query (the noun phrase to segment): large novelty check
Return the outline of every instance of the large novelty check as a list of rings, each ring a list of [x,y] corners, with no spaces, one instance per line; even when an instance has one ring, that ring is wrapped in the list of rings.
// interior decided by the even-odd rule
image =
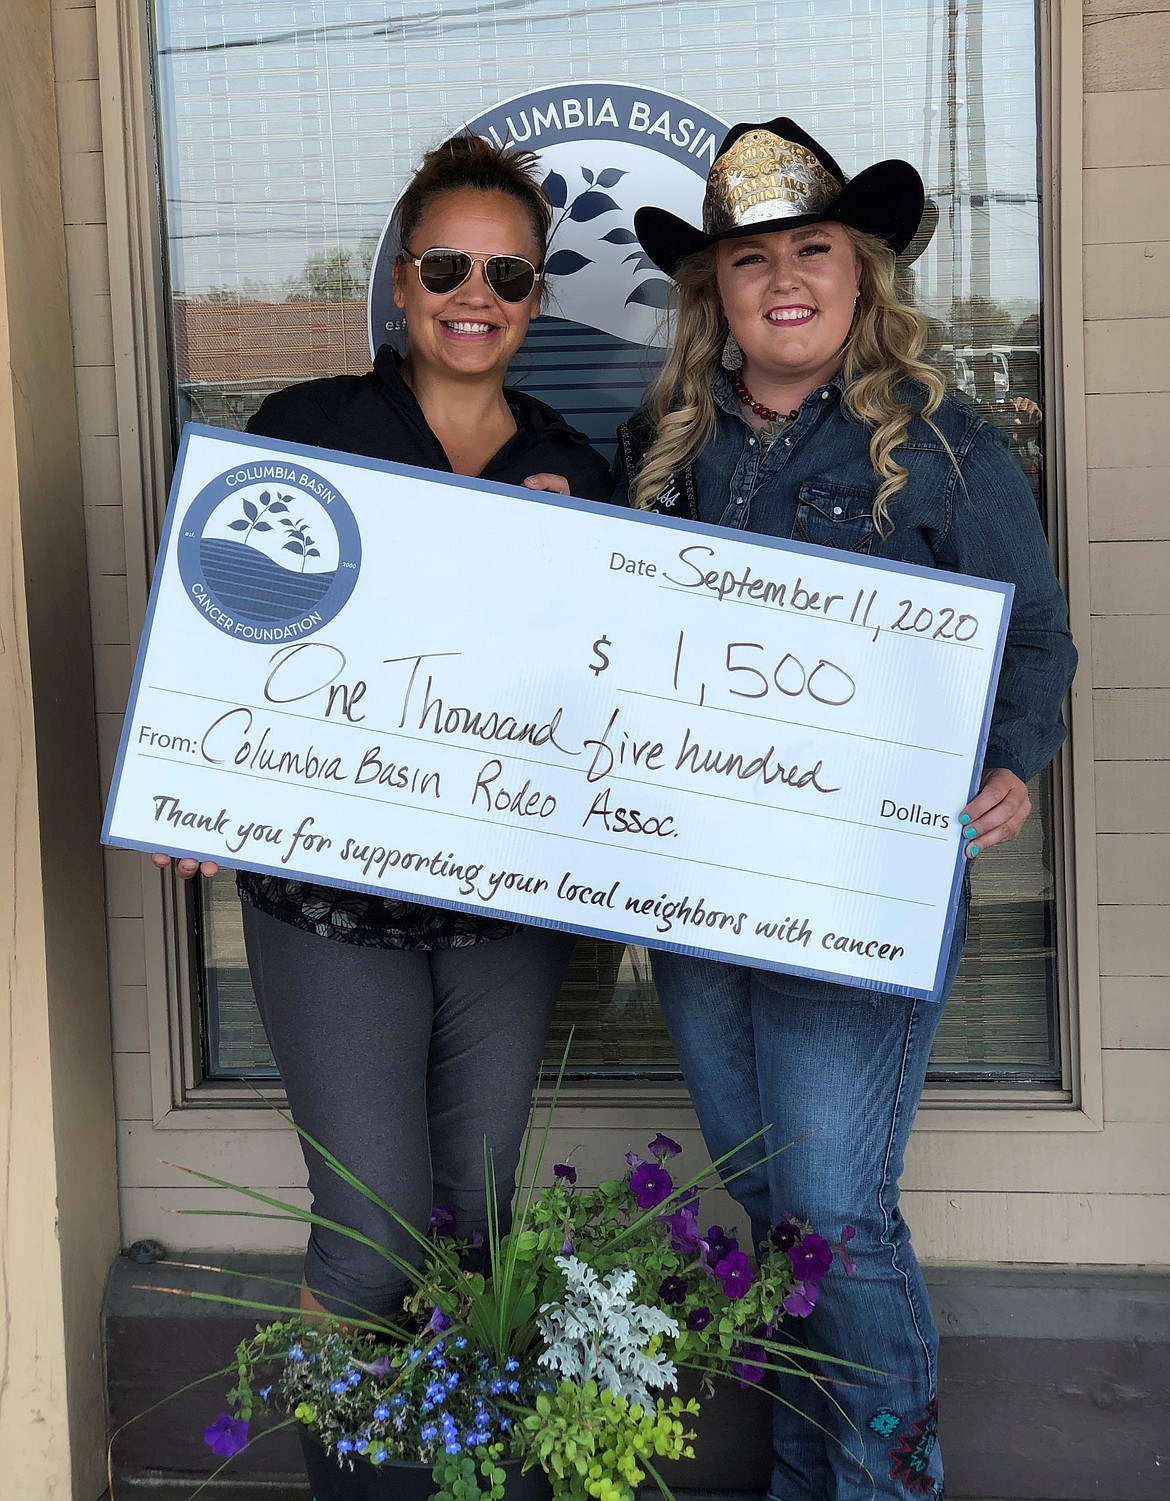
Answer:
[[[208,858],[232,865],[866,985],[915,997],[938,994],[963,870],[958,814],[977,782],[1010,602],[1011,586],[609,508],[194,426],[185,432],[103,832],[106,843]]]

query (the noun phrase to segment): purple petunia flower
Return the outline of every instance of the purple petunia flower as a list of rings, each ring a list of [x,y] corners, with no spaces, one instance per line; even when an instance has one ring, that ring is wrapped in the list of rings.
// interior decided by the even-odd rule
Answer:
[[[770,1235],[771,1243],[778,1249],[784,1251],[791,1249],[801,1239],[803,1232],[802,1227],[790,1216],[785,1216],[772,1230]]]
[[[391,1357],[388,1353],[384,1353],[364,1367],[370,1375],[380,1379],[387,1377],[393,1368]]]
[[[659,1217],[660,1222],[666,1225],[670,1231],[672,1249],[683,1254],[693,1254],[699,1250],[702,1243],[698,1228],[697,1217],[697,1204],[692,1201],[680,1205],[674,1212]]]
[[[571,1231],[567,1230],[566,1231],[560,1252],[561,1257],[569,1257],[575,1255],[575,1243]]]
[[[732,1363],[732,1370],[740,1379],[740,1385],[745,1387],[759,1384],[765,1375],[766,1367],[766,1353],[761,1346],[754,1344],[743,1344],[740,1348],[741,1360]]]
[[[685,1279],[678,1276],[667,1276],[662,1282],[658,1290],[658,1295],[662,1302],[672,1306],[682,1303],[685,1299],[688,1291]]]
[[[628,1165],[632,1169],[636,1169],[642,1165],[644,1160],[640,1155],[630,1150],[625,1155],[625,1159]]]
[[[856,1229],[851,1225],[844,1225],[840,1233],[840,1241],[832,1246],[832,1251],[840,1258],[843,1269],[847,1276],[853,1276],[856,1271],[856,1265],[847,1248],[849,1243],[856,1235]]]
[[[658,1132],[654,1138],[648,1145],[648,1151],[659,1159],[660,1164],[666,1159],[675,1157],[681,1154],[682,1150],[681,1145],[661,1132]]]
[[[794,1317],[807,1318],[812,1312],[819,1296],[819,1285],[815,1283],[799,1283],[782,1299],[782,1305],[785,1311]]]
[[[574,1185],[577,1180],[577,1173],[575,1168],[568,1164],[559,1163],[554,1165],[553,1171],[556,1179],[570,1186]]]
[[[817,1233],[809,1232],[796,1245],[787,1251],[796,1278],[803,1282],[817,1282],[825,1275],[832,1263],[833,1253],[827,1241]]]
[[[662,1167],[647,1162],[643,1162],[632,1171],[629,1184],[630,1190],[641,1209],[648,1210],[654,1207],[669,1197],[673,1189],[673,1181],[669,1173]]]
[[[707,1306],[700,1306],[691,1311],[686,1320],[686,1328],[693,1332],[700,1332],[708,1326],[713,1320],[713,1314]]]
[[[738,1250],[738,1242],[735,1238],[725,1235],[723,1228],[717,1224],[713,1224],[709,1228],[704,1238],[707,1245],[706,1257],[712,1267],[729,1254]]]
[[[456,1228],[456,1218],[450,1205],[444,1204],[437,1204],[432,1208],[429,1227],[430,1233],[439,1238],[453,1235]]]
[[[436,1305],[433,1309],[431,1317],[426,1327],[426,1333],[443,1334],[451,1325],[451,1318],[447,1315]]]
[[[248,1442],[248,1421],[233,1417],[225,1411],[221,1411],[212,1423],[207,1426],[203,1435],[205,1444],[216,1454],[224,1458],[229,1458],[237,1454],[245,1448]]]
[[[714,1267],[716,1275],[722,1283],[725,1296],[733,1300],[743,1297],[750,1289],[755,1279],[749,1258],[741,1251],[733,1250],[719,1260]]]

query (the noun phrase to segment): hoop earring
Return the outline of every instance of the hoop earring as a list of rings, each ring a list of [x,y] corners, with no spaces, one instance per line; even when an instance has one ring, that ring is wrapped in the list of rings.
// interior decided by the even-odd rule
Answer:
[[[733,374],[739,372],[743,365],[743,352],[733,332],[729,331],[725,341],[721,357],[722,368],[726,371]]]

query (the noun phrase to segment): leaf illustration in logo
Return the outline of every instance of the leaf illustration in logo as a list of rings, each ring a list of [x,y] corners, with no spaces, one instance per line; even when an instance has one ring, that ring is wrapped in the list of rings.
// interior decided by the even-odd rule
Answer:
[[[304,547],[298,538],[293,538],[285,542],[282,550],[289,550],[299,555],[304,554]]]
[[[243,510],[249,521],[255,521],[259,513],[256,504],[247,499],[243,499],[242,504]]]
[[[634,272],[649,269],[657,269],[654,262],[640,250],[630,254],[624,258],[624,263],[635,262],[633,269]]]
[[[228,524],[230,529],[234,531],[248,531],[250,524],[247,520],[236,520]]]
[[[606,188],[614,186],[619,180],[627,174],[623,169],[607,168],[600,173],[597,178],[597,187]]]
[[[271,523],[261,520],[256,522],[253,530],[260,532],[266,532],[272,529]]]
[[[637,243],[637,237],[632,231],[624,227],[616,227],[600,238],[604,241],[613,244],[632,244]]]
[[[569,217],[576,222],[586,222],[620,206],[608,194],[596,191],[586,191],[576,199],[569,212]]]
[[[594,173],[583,165],[580,169],[582,178],[587,184],[592,185],[595,179]]]
[[[567,200],[567,185],[564,178],[556,172],[550,172],[545,178],[541,185],[546,196],[553,208],[562,208]]]
[[[671,284],[664,278],[658,277],[648,279],[638,284],[626,299],[626,306],[635,303],[654,308],[662,309],[667,306],[667,298]]]
[[[571,275],[593,262],[573,249],[566,249],[555,251],[546,262],[545,270],[547,275]]]

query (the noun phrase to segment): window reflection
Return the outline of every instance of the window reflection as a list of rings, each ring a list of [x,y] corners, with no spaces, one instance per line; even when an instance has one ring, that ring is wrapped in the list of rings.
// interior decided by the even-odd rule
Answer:
[[[774,5],[497,3],[294,0],[279,8],[239,0],[155,0],[156,76],[175,417],[240,429],[268,392],[300,379],[367,369],[365,285],[387,210],[422,152],[486,108],[525,91],[595,77],[666,90],[730,122],[789,113],[828,143],[844,164],[901,155],[922,167],[938,223],[930,244],[908,273],[916,300],[931,319],[930,354],[952,388],[1001,429],[1044,509],[1035,9],[1032,0],[797,0]],[[1046,778],[1032,794],[1038,809],[1023,838],[979,861],[967,956],[932,1060],[936,1075],[1055,1078],[1052,794]],[[673,1067],[642,951],[585,939],[578,948],[549,1050],[556,1059],[571,1024],[579,1069],[653,1074]],[[260,1073],[272,1068],[251,1000],[230,877],[203,884],[198,921],[208,1071],[218,1078]]]

